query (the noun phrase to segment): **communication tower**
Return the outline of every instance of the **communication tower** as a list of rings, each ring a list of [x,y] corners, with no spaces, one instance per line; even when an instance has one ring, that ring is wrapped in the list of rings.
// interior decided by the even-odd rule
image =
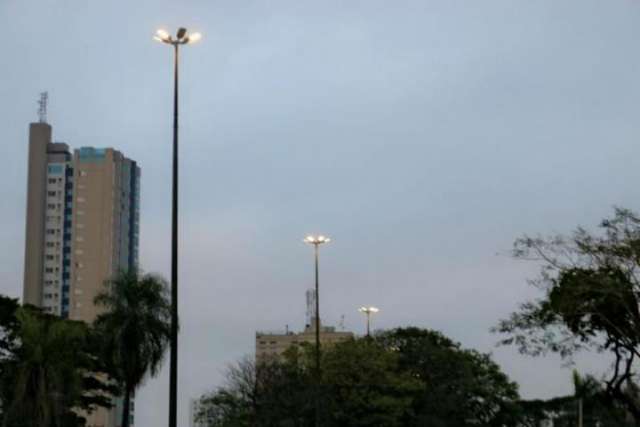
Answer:
[[[40,98],[38,102],[39,106],[38,111],[39,122],[42,123],[47,123],[47,112],[48,96],[48,92],[45,91],[40,93]]]

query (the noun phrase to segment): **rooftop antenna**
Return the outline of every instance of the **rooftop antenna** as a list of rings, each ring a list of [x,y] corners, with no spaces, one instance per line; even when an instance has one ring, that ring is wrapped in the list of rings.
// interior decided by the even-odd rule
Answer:
[[[306,314],[306,324],[310,326],[314,324],[316,313],[315,306],[316,298],[316,294],[314,289],[310,289],[306,291],[306,301],[307,305]]]
[[[40,93],[40,98],[38,102],[39,106],[38,111],[39,122],[42,123],[47,123],[47,112],[48,96],[48,92],[45,91]]]

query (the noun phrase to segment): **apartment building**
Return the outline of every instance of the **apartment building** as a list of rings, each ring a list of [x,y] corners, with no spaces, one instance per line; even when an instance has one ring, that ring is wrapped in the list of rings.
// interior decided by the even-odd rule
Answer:
[[[29,141],[25,256],[23,302],[40,307],[48,313],[71,319],[92,322],[100,312],[93,303],[94,298],[103,288],[105,281],[121,270],[136,268],[138,261],[140,187],[140,169],[135,161],[127,158],[120,152],[111,148],[82,147],[72,152],[67,144],[52,141],[52,127],[42,120],[29,126]],[[112,410],[97,410],[88,417],[88,427],[119,427],[122,402],[118,401]]]

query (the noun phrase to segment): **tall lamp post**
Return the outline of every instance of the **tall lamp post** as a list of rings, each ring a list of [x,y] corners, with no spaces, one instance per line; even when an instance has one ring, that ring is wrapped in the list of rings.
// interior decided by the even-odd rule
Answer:
[[[379,312],[379,309],[375,307],[371,306],[363,306],[358,309],[358,311],[365,314],[366,316],[366,336],[369,337],[370,335],[370,320],[371,314],[375,314],[375,313]]]
[[[328,237],[321,235],[317,236],[309,235],[304,240],[305,243],[310,244],[314,246],[315,267],[315,350],[316,385],[315,402],[315,423],[316,427],[320,427],[320,413],[319,388],[321,380],[320,351],[320,322],[319,299],[319,245],[330,242]]]
[[[158,30],[154,39],[160,42],[170,45],[174,48],[174,94],[173,105],[174,109],[173,116],[173,161],[172,184],[172,225],[171,254],[171,309],[170,354],[170,382],[169,427],[177,427],[177,371],[178,349],[178,82],[179,46],[198,41],[202,36],[198,33],[188,35],[186,28],[178,28],[175,38],[163,30]]]

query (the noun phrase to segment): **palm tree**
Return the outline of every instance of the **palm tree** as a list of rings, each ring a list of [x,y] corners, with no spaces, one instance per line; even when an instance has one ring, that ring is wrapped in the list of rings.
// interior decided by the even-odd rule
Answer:
[[[105,283],[105,290],[94,299],[96,305],[104,308],[105,312],[97,317],[94,323],[96,328],[102,335],[104,346],[104,353],[107,357],[110,365],[110,371],[115,374],[124,394],[124,402],[122,427],[129,427],[131,397],[137,388],[141,385],[147,374],[156,375],[160,368],[170,336],[170,303],[168,299],[166,282],[162,278],[152,275],[139,275],[137,271],[127,271],[119,274]]]
[[[572,375],[574,390],[574,397],[577,402],[577,427],[583,427],[584,423],[584,405],[585,401],[589,401],[593,405],[596,399],[595,398],[601,391],[600,385],[597,379],[590,375],[581,376],[578,371],[574,369]]]

